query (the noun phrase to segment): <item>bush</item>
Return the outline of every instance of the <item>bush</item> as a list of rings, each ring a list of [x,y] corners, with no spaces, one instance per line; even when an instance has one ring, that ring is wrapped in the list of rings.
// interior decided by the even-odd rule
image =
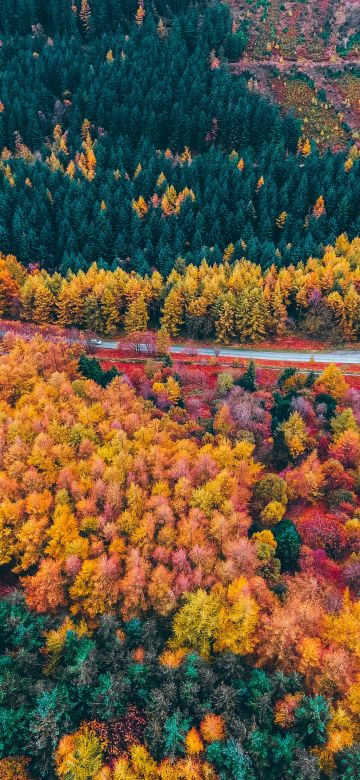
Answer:
[[[99,362],[96,358],[88,358],[84,355],[81,355],[79,361],[78,367],[80,372],[85,378],[93,380],[102,387],[106,387],[119,373],[115,367],[108,370],[103,370]]]

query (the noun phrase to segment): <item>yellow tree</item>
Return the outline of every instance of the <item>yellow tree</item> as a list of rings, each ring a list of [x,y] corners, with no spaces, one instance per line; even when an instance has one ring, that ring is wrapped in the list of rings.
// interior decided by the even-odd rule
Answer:
[[[286,329],[287,311],[286,305],[284,299],[279,280],[277,280],[271,299],[270,304],[271,312],[273,323],[273,327],[275,331],[278,335],[283,335]]]
[[[139,196],[138,200],[133,200],[132,202],[132,206],[135,211],[141,220],[142,220],[148,211],[148,206],[142,195]]]
[[[101,334],[103,331],[102,310],[101,309],[100,300],[94,292],[90,292],[84,299],[83,308],[83,315],[82,319],[84,327]]]
[[[74,734],[66,735],[61,739],[55,755],[55,760],[57,775],[65,780],[94,780],[96,773],[100,771],[103,760],[103,746],[96,734],[86,725]]]
[[[84,297],[78,284],[76,284],[76,277],[75,280],[68,281],[64,279],[61,287],[57,303],[58,319],[59,323],[63,326],[80,326],[83,324],[84,306]]]
[[[223,603],[219,611],[214,652],[227,652],[244,655],[252,652],[256,643],[256,631],[259,609],[256,601],[252,598],[246,578],[240,577],[229,585],[223,599]]]
[[[169,216],[176,213],[178,206],[178,196],[175,188],[172,184],[166,188],[161,200],[161,204],[162,210],[165,216]]]
[[[227,404],[222,404],[218,410],[214,418],[213,428],[215,432],[223,436],[228,436],[235,432],[235,426],[231,416],[229,408]]]
[[[354,285],[351,285],[348,290],[344,298],[345,322],[343,327],[345,339],[346,338],[350,340],[355,339],[358,337],[360,330],[360,296]]]
[[[175,214],[179,214],[180,212],[181,204],[188,198],[193,201],[195,200],[195,195],[192,189],[187,188],[186,186],[182,191],[180,191],[177,197]]]
[[[140,295],[132,300],[129,304],[125,314],[124,322],[125,332],[129,334],[135,332],[142,332],[146,331],[149,317],[148,306],[143,296]]]
[[[181,288],[177,285],[171,289],[166,298],[164,303],[161,320],[161,325],[166,329],[170,336],[176,336],[178,333],[184,320],[184,296]]]
[[[35,322],[41,324],[50,323],[54,317],[56,309],[56,304],[55,297],[49,288],[45,285],[39,285],[36,290],[34,302],[33,318]]]
[[[80,535],[77,520],[67,504],[58,504],[55,509],[53,522],[47,536],[48,542],[45,553],[58,561],[65,561],[66,557],[71,554],[76,554],[81,558],[85,558],[88,552],[88,540]]]
[[[230,243],[225,249],[223,254],[223,258],[224,262],[230,262],[235,250],[234,244],[232,243]]]
[[[313,214],[317,219],[326,213],[325,206],[324,198],[321,194],[318,199],[316,201],[313,208]]]
[[[168,331],[166,327],[162,326],[158,331],[156,340],[158,352],[162,355],[166,355],[170,346],[171,342],[170,336]]]
[[[167,380],[165,387],[166,392],[172,402],[172,403],[176,404],[181,399],[182,395],[181,387],[179,383],[171,375]]]
[[[311,144],[309,138],[306,138],[302,144],[301,139],[299,139],[298,148],[299,151],[306,157],[310,155],[311,153]]]
[[[337,238],[335,244],[335,251],[337,255],[342,256],[346,256],[351,245],[349,241],[346,233],[341,233]]]
[[[175,616],[173,624],[173,638],[170,643],[172,647],[176,648],[184,646],[197,651],[198,653],[206,658],[210,653],[214,639],[217,633],[219,611],[221,603],[219,597],[216,593],[208,593],[201,589],[186,596],[185,605],[179,610]]]
[[[93,625],[100,615],[113,612],[117,603],[119,595],[119,584],[114,577],[104,575],[104,565],[106,568],[106,560],[97,558],[85,560],[70,589],[70,596],[74,603],[72,608],[73,614],[82,613],[88,624]]]
[[[76,162],[79,168],[82,173],[89,181],[93,180],[95,176],[96,164],[96,158],[94,150],[94,145],[90,135],[90,132],[88,131],[82,143],[83,151],[76,154]]]
[[[289,419],[281,424],[281,430],[283,431],[286,444],[292,456],[296,458],[302,454],[305,450],[308,438],[305,423],[302,416],[297,411],[291,413]]]
[[[275,500],[268,503],[264,508],[261,513],[261,517],[262,525],[268,528],[273,526],[283,519],[285,513],[286,507],[280,502]]]
[[[220,304],[219,313],[215,321],[215,325],[217,340],[222,343],[229,343],[235,335],[235,325],[234,321],[235,315],[235,299],[233,293],[230,292],[223,296]]]
[[[340,330],[338,331],[344,335],[347,329],[345,305],[343,298],[338,291],[333,291],[327,296],[326,301],[327,306],[331,311],[336,323],[336,327]]]
[[[334,614],[328,615],[326,619],[326,634],[328,639],[333,642],[350,650],[360,660],[360,636],[359,632],[360,610],[360,601],[351,599],[348,589],[344,593],[342,609]]]
[[[38,288],[38,280],[37,275],[29,275],[25,281],[21,288],[20,294],[21,312],[21,316],[23,319],[31,321],[33,317],[35,305],[35,298],[36,292]]]
[[[200,754],[204,749],[204,745],[199,734],[198,730],[193,726],[186,735],[185,742],[186,751],[189,755],[196,756]]]
[[[75,164],[73,160],[70,160],[65,171],[65,174],[69,176],[72,180],[74,178],[75,174]]]
[[[0,316],[11,315],[14,306],[19,298],[20,288],[18,283],[10,274],[7,268],[5,267],[3,261],[0,264]]]
[[[103,292],[100,303],[102,320],[105,334],[110,335],[115,331],[119,324],[119,310],[116,296],[112,289],[108,287],[106,287]]]
[[[341,401],[348,391],[349,387],[340,369],[334,364],[329,364],[324,370],[318,378],[316,379],[314,387],[319,392],[323,392],[328,393],[334,397],[337,401]]]
[[[263,289],[259,286],[246,285],[237,297],[235,311],[235,324],[236,334],[242,341],[255,341],[264,337],[269,319],[269,314],[268,307],[265,300]]]

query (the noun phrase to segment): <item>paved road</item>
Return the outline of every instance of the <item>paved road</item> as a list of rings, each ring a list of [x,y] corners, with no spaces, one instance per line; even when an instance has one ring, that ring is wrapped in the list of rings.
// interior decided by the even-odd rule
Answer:
[[[206,347],[199,347],[195,348],[185,344],[170,346],[169,351],[173,354],[187,354],[193,357],[199,356],[212,357],[217,356],[261,360],[291,362],[304,362],[308,363],[310,359],[319,364],[327,364],[331,363],[360,365],[360,351],[345,350],[323,351],[314,352],[269,350],[239,349],[235,347],[224,347],[220,348]],[[111,351],[117,350],[121,344],[116,340],[91,339],[92,347],[100,349],[105,349]],[[138,344],[138,351],[144,353],[148,352],[148,348],[146,344]],[[0,330],[0,339],[7,331],[6,329]],[[68,342],[72,342],[76,341],[76,337],[68,337]]]
[[[222,348],[218,351],[211,348],[198,348],[195,354],[209,356],[213,356],[216,354],[226,357],[250,358],[256,360],[262,360],[292,362],[307,362],[311,359],[318,363],[332,363],[355,364],[360,364],[360,352],[350,351],[318,352],[313,353],[296,351],[292,352],[271,350],[244,350],[233,348]],[[170,346],[171,353],[183,353],[189,352],[189,348],[184,346]]]
[[[100,349],[116,350],[119,346],[119,343],[116,341],[105,341],[98,339],[100,340],[91,340],[92,346],[96,347]]]
[[[289,351],[241,349],[229,347],[225,347],[217,349],[204,347],[200,347],[193,349],[186,345],[172,345],[168,350],[173,354],[186,354],[202,356],[218,356],[262,360],[292,362],[308,362],[312,358],[316,363],[325,364],[331,363],[348,364],[355,364],[360,365],[360,351],[339,351],[319,352]],[[96,346],[106,349],[113,350],[118,347],[118,342],[114,341],[100,341]],[[146,345],[139,345],[139,351],[146,352]]]

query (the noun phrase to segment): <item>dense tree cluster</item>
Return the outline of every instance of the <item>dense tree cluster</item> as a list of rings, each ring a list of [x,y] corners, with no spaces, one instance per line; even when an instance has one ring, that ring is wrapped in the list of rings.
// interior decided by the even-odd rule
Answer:
[[[179,0],[0,0],[0,311],[1,323],[0,382],[0,780],[358,780],[360,767],[360,555],[360,394],[335,365],[318,374],[287,368],[265,389],[255,365],[208,374],[209,367],[172,363],[167,351],[171,339],[182,334],[225,342],[283,335],[294,323],[309,335],[350,341],[360,339],[359,154],[357,148],[321,155],[300,132],[298,122],[252,92],[228,65],[242,56],[249,25],[236,23],[222,2]],[[92,333],[111,334],[123,331],[142,348],[139,360],[116,365],[85,353]]]
[[[107,268],[123,267],[144,274],[156,269],[167,276],[179,255],[198,266],[205,257],[210,264],[218,262],[229,243],[252,261],[267,267],[274,262],[279,266],[304,260],[345,230],[352,239],[359,231],[359,160],[343,153],[321,155],[307,143],[298,145],[300,129],[293,116],[282,117],[278,109],[247,89],[245,82],[231,73],[226,61],[240,56],[246,31],[233,25],[228,8],[220,4],[190,4],[182,0],[156,3],[112,0],[53,1],[3,0],[0,4],[0,64],[2,75],[0,99],[0,250],[14,254],[26,265],[37,261],[49,271],[86,270],[94,261]]]
[[[175,268],[166,279],[156,271],[150,276],[142,277],[134,272],[127,273],[120,268],[110,272],[94,264],[87,272],[68,273],[66,278],[37,269],[26,270],[13,256],[0,256],[0,316],[20,318],[31,323],[48,326],[55,323],[65,328],[75,327],[108,335],[123,330],[128,334],[145,332],[148,327],[159,328],[170,338],[182,334],[198,339],[211,338],[225,343],[232,340],[255,341],[269,335],[280,336],[295,325],[308,335],[340,341],[358,340],[360,336],[360,283],[359,279],[360,241],[357,237],[351,243],[343,233],[332,246],[326,248],[321,258],[310,258],[304,263],[279,269],[273,265],[266,271],[244,258],[237,260],[234,245],[228,245],[221,263],[211,266],[204,260],[198,268],[178,260]]]
[[[272,390],[257,389],[256,371],[221,373],[208,398],[212,408],[211,420],[203,421],[193,411],[187,366],[172,367],[151,359],[136,391],[126,374],[99,384],[95,364],[81,357],[81,373],[95,372],[94,382],[77,371],[80,346],[8,335],[2,340],[0,403],[0,574],[10,582],[18,578],[24,595],[15,590],[0,603],[1,701],[0,776],[5,779],[124,780],[197,780],[356,779],[358,770],[359,662],[360,397],[334,365],[317,376],[286,369]]]

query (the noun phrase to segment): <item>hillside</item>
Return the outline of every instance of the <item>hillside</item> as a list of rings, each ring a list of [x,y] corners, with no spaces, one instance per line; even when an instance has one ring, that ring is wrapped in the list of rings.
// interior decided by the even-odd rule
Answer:
[[[227,247],[233,243],[237,259],[242,256],[263,266],[288,265],[318,254],[345,231],[352,240],[359,232],[360,181],[356,148],[322,156],[301,134],[301,124],[246,86],[246,81],[232,72],[246,42],[246,32],[233,28],[232,16],[225,4],[172,4],[177,13],[160,16],[165,6],[130,2],[121,6],[114,0],[62,6],[62,14],[56,12],[58,3],[16,1],[17,13],[3,0],[0,21],[1,34],[0,63],[2,74],[0,101],[0,250],[14,255],[27,266],[37,264],[51,272],[86,269],[95,261],[103,267],[150,273],[154,269],[167,276],[180,256],[187,263],[220,262]],[[313,210],[319,198],[325,198],[325,207],[319,216]],[[285,211],[289,217],[279,229],[279,216]]]
[[[360,188],[358,35],[355,2],[282,2],[274,0],[0,0],[0,780],[360,780]]]
[[[263,92],[280,103],[287,110],[294,109],[301,122],[304,136],[313,138],[322,150],[328,146],[338,148],[352,141],[358,142],[360,126],[360,78],[359,61],[360,45],[358,15],[358,3],[354,0],[304,0],[300,2],[273,0],[258,2],[254,0],[229,0],[235,23],[247,31],[247,41],[244,55],[234,68],[237,73],[246,72],[251,80],[251,86]]]

